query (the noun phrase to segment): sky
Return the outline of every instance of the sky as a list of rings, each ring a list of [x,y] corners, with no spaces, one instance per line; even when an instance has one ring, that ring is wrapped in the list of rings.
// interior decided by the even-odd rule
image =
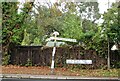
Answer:
[[[108,1],[109,1],[109,2],[111,6],[112,2],[115,2],[117,0],[102,0],[98,0],[99,4],[99,9],[101,14],[102,13],[103,15],[104,11],[107,11],[108,7]]]

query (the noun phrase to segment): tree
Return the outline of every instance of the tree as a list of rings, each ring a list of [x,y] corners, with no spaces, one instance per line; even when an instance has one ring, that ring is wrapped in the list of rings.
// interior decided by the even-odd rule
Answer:
[[[119,25],[120,27],[119,22],[119,21],[118,17],[119,19],[118,14],[119,16],[118,12],[118,8],[116,7],[118,7],[118,3],[113,3],[111,8],[107,10],[109,11],[105,13],[104,12],[103,17],[104,21],[103,26],[106,30],[105,34],[109,37],[110,41],[111,42],[115,41],[116,42],[120,42],[120,30],[119,32],[120,28]]]
[[[62,23],[60,21],[61,15],[61,11],[58,9],[57,4],[53,4],[52,7],[50,3],[44,3],[50,7],[48,7],[39,3],[39,5],[34,5],[34,7],[36,10],[36,11],[34,10],[32,12],[33,15],[29,16],[29,19],[26,21],[28,24],[26,28],[26,33],[29,34],[29,38],[29,39],[28,38],[27,36],[24,36],[24,37],[25,40],[22,41],[24,42],[24,43],[21,43],[25,45],[25,41],[26,40],[27,38],[29,41],[29,43],[28,45],[37,45],[35,44],[39,45],[43,45],[45,42],[46,37],[49,37],[52,32],[55,31],[61,31],[61,25]],[[36,13],[37,10],[38,13]]]
[[[80,21],[81,22],[78,16],[74,14],[66,13],[63,20],[63,26],[62,27],[63,29],[61,33],[61,36],[67,38],[73,38],[79,40],[81,39],[83,35],[82,28],[80,25]]]
[[[108,44],[108,49],[107,53],[108,51],[108,57],[107,55],[108,59],[108,69],[110,69],[110,43],[111,45],[114,41],[114,43],[119,43],[120,41],[120,30],[119,32],[120,28],[119,22],[119,18],[118,14],[119,16],[118,11],[118,3],[113,3],[112,6],[112,8],[108,9],[108,12],[106,13],[104,13],[103,17],[104,21],[103,26],[105,30],[105,34],[107,38],[106,37]]]
[[[62,36],[72,38],[78,39],[76,40],[80,41],[84,41],[84,42],[86,45],[86,47],[84,48],[89,49],[93,46],[96,47],[94,46],[92,38],[94,37],[98,30],[98,27],[96,23],[95,22],[96,20],[100,18],[99,10],[98,7],[98,3],[96,2],[81,2],[77,3],[69,2],[67,3],[66,3],[64,8],[62,9],[63,11],[61,12],[64,12],[63,16],[64,16],[63,20],[63,24],[62,29],[63,27]],[[89,45],[92,44],[93,44],[93,45]]]
[[[39,5],[35,5],[35,9],[36,9],[38,13],[37,14],[34,10],[33,12],[34,16],[31,16],[35,18],[31,19],[28,19],[28,22],[26,23],[33,23],[31,26],[30,24],[28,29],[28,26],[26,30],[29,35],[30,35],[30,39],[27,39],[32,43],[30,43],[31,45],[34,41],[34,39],[39,39],[40,42],[44,42],[45,40],[46,34],[48,38],[53,31],[57,31],[59,32],[61,37],[72,38],[74,38],[80,41],[80,40],[84,38],[87,41],[86,44],[89,43],[89,37],[91,37],[95,35],[97,29],[97,25],[95,23],[96,20],[100,17],[98,11],[98,3],[97,5],[94,3],[76,3],[68,2],[64,3],[64,7],[62,1],[61,3],[53,3],[55,4],[50,3],[46,3],[43,5],[39,3]],[[80,14],[85,15],[84,13],[87,13],[86,17],[80,16],[82,15]],[[85,38],[88,37],[88,39]],[[46,5],[48,6],[45,6]],[[32,29],[34,30],[31,30]]]
[[[10,3],[6,2],[2,2],[2,16],[3,14],[2,19],[2,44],[3,48],[2,46],[3,51],[3,61],[7,59],[4,57],[4,56],[8,56],[8,52],[10,52],[9,49],[13,47],[15,45],[19,45],[21,42],[23,38],[23,31],[25,27],[23,26],[23,22],[24,23],[26,18],[32,7],[33,3],[31,2],[25,3],[23,10],[23,12],[19,14],[18,13],[18,5],[17,7],[18,2],[8,2]],[[6,64],[9,62],[7,61],[5,64]],[[9,61],[8,57],[7,58]]]

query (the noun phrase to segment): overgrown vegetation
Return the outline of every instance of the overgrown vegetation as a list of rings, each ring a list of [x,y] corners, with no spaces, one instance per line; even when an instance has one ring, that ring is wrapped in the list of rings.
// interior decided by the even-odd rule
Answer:
[[[34,3],[29,2],[24,4],[24,8],[22,10],[23,12],[19,14],[18,13],[18,2],[9,2],[11,3],[6,2],[2,2],[2,45],[3,59],[3,63],[5,60],[5,64],[7,64],[10,62],[6,62],[10,60],[9,57],[10,59],[10,49],[16,45],[20,45],[24,37],[23,34],[25,33],[23,32],[25,28],[24,24],[26,20],[27,16],[28,18],[28,13],[29,13],[32,7],[32,4]]]

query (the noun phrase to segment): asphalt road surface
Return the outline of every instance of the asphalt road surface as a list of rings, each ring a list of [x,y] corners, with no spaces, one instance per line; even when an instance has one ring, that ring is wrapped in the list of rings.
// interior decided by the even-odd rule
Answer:
[[[120,81],[116,79],[112,80],[114,79],[110,80],[106,79],[107,80],[103,79],[65,79],[67,80],[63,79],[2,79],[2,81]]]

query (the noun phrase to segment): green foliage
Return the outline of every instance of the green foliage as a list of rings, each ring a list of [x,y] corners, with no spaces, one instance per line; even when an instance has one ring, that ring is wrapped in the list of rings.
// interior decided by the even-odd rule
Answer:
[[[23,10],[24,8],[23,13],[22,11],[19,15],[18,12],[18,2],[8,2],[10,3],[6,2],[2,2],[2,44],[3,48],[2,46],[3,50],[3,64],[7,64],[9,63],[8,61],[10,56],[9,55],[10,48],[16,45],[20,45],[21,41],[22,43],[24,31],[25,26],[23,26],[23,24],[25,20],[28,15],[28,13],[31,9],[31,7],[32,3],[24,3],[28,6],[24,6]]]
[[[27,59],[27,64],[26,62],[25,66],[32,66],[32,61],[29,59]]]
[[[120,69],[118,69],[118,77],[120,77]]]
[[[34,40],[34,44],[36,45],[40,45],[40,39],[36,37]]]
[[[24,38],[21,44],[22,45],[29,45],[30,43],[30,34],[27,33],[25,29],[24,32]]]
[[[25,12],[18,14],[17,9],[18,11],[18,5],[17,7],[18,3],[17,2],[13,2],[7,3],[9,2],[3,2],[2,4],[3,16],[2,27],[3,25],[2,29],[2,33],[3,39],[2,37],[3,44],[4,46],[8,45],[8,47],[10,43],[20,44],[23,38],[23,34],[24,26],[22,26],[25,19],[26,16],[27,18],[27,14],[30,8],[29,9],[27,5],[27,8],[25,5],[24,9],[23,7],[24,11]],[[30,3],[25,3],[28,4]]]
[[[118,17],[119,19],[118,14],[119,16],[118,11],[118,7],[117,9],[118,3],[113,3],[112,8],[108,9],[108,12],[103,14],[103,17],[104,21],[103,26],[106,30],[105,34],[106,34],[112,43],[112,41],[119,42],[120,42],[120,30],[119,32],[120,28],[119,26],[120,26],[119,21]]]
[[[3,24],[2,22],[3,29],[2,27],[3,40],[3,44],[7,44],[14,41],[17,43],[19,42],[15,40],[19,39],[20,41],[19,37],[20,39],[19,34],[20,36],[19,31],[19,24],[16,23],[21,23],[19,21],[20,15],[17,14],[17,10],[18,6],[17,8],[17,3],[10,3],[4,2],[2,3],[3,13],[3,22],[2,20]]]
[[[30,41],[29,44],[26,45],[43,45],[45,43],[46,37],[50,36],[50,34],[55,30],[59,30],[60,32],[60,26],[59,19],[58,21],[59,15],[61,13],[57,13],[59,12],[57,8],[56,10],[56,7],[53,6],[49,8],[45,7],[47,6],[40,5],[40,6],[36,8],[38,12],[37,15],[35,11],[32,11],[32,12],[34,15],[34,17],[30,16],[28,20],[26,21],[27,23],[26,28],[27,26],[26,31],[26,33],[29,34],[29,39],[28,39],[27,35],[26,37],[24,33],[24,38],[23,42],[25,42],[25,39],[27,39]],[[22,44],[23,46],[23,43]]]
[[[37,21],[33,20],[30,20],[32,21],[27,20],[26,22],[28,23],[24,25],[26,26],[26,27],[24,31],[24,38],[21,44],[22,45],[37,45],[35,44],[40,45],[41,45],[43,41],[44,31],[41,26],[38,26],[35,22]],[[36,43],[36,39],[37,39],[37,41],[40,41]],[[31,24],[32,24],[32,25],[31,26]]]
[[[28,25],[25,26],[27,26],[26,31],[29,35],[29,39],[28,39],[30,43],[26,45],[35,45],[34,42],[35,39],[39,39],[39,45],[44,44],[45,40],[45,38],[51,36],[51,34],[53,31],[57,31],[59,32],[61,37],[72,38],[76,38],[74,39],[80,40],[86,37],[84,36],[88,36],[87,37],[94,35],[94,32],[91,32],[94,31],[96,31],[96,29],[97,28],[93,27],[97,25],[94,22],[95,20],[99,18],[96,14],[100,14],[98,12],[98,3],[96,6],[96,3],[71,3],[73,2],[67,3],[66,1],[64,8],[61,7],[63,3],[58,3],[52,4],[50,3],[46,3],[48,7],[45,6],[40,4],[40,6],[36,5],[35,6],[36,9],[38,13],[37,13],[34,11],[31,12],[34,14],[34,18],[30,17],[29,18],[27,21]],[[84,15],[84,13],[85,13],[89,14],[89,18],[88,20],[87,17],[83,18],[82,17],[80,14]],[[91,9],[91,11],[86,11],[87,8]],[[89,20],[90,18],[94,19],[93,22]],[[24,35],[24,39],[27,39],[28,37]],[[85,8],[84,10],[83,10],[80,9]],[[91,29],[94,29],[92,31],[91,30]],[[94,8],[92,7],[93,5],[94,7]],[[61,8],[61,9],[59,8],[60,6]],[[81,10],[79,11],[78,11],[79,9]],[[92,15],[90,15],[91,12]],[[91,17],[95,16],[94,17],[94,18]],[[77,9],[75,8],[78,8],[78,10]],[[90,35],[88,34],[91,33]],[[32,22],[32,26],[31,24]],[[24,40],[23,41],[24,43]]]
[[[4,57],[2,60],[2,65],[8,65],[10,62],[10,55],[6,53],[5,53],[3,57]]]
[[[63,29],[61,33],[61,36],[67,38],[73,38],[79,40],[82,38],[83,34],[82,29],[80,25],[80,21],[79,17],[73,14],[66,13],[65,17],[64,18],[62,29],[63,27]]]

